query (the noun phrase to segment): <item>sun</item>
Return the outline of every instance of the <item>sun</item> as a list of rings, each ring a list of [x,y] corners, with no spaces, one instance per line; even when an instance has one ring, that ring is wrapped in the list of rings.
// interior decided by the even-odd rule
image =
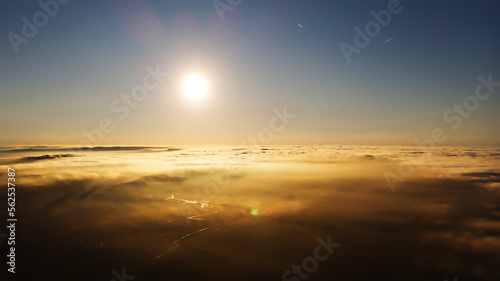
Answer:
[[[191,75],[184,80],[183,87],[184,94],[191,100],[198,100],[202,98],[206,95],[207,91],[207,84],[206,80],[202,77],[198,75]]]

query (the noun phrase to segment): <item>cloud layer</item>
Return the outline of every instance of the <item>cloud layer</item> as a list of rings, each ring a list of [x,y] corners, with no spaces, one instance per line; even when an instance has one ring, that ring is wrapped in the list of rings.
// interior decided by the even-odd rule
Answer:
[[[312,276],[310,280],[366,280],[374,278],[388,280],[439,280],[456,275],[465,280],[491,280],[500,273],[497,266],[500,247],[500,207],[498,157],[490,150],[473,151],[474,157],[470,157],[470,148],[440,150],[427,157],[411,176],[392,193],[382,174],[388,169],[397,169],[400,160],[421,155],[411,148],[373,147],[344,148],[309,146],[218,147],[186,147],[177,151],[146,151],[131,149],[95,151],[77,157],[61,154],[30,156],[32,151],[16,152],[16,157],[27,161],[15,164],[17,188],[18,233],[19,263],[31,269],[20,274],[28,279],[41,274],[54,279],[103,280],[112,278],[111,269],[127,265],[127,272],[137,276],[137,280],[154,280],[165,277],[177,280],[256,280],[280,280],[283,272],[311,255],[316,245],[316,238],[329,236],[342,245]],[[1,201],[6,203],[6,189],[0,196]],[[1,173],[0,179],[6,182],[6,173]],[[209,200],[199,200],[203,195]]]

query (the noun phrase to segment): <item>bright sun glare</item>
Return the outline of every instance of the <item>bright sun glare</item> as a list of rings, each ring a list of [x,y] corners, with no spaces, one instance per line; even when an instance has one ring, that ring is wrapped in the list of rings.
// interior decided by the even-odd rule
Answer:
[[[206,95],[207,89],[207,84],[206,80],[202,77],[197,75],[193,75],[188,77],[184,80],[183,89],[184,93],[189,99],[194,100],[198,100],[202,98]]]

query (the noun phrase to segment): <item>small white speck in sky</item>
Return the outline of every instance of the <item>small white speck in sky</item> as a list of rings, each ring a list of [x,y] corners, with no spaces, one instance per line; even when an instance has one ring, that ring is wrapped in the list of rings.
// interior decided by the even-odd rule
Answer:
[[[388,39],[383,43],[386,43],[392,40],[394,37],[392,37]]]
[[[299,23],[296,24],[301,28],[303,28],[301,24]]]

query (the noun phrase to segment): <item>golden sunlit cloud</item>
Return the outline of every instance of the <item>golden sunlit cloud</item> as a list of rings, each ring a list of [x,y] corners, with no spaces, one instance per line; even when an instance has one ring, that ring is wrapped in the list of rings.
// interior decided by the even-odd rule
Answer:
[[[191,100],[198,100],[202,98],[206,95],[207,91],[207,84],[206,80],[202,77],[198,75],[191,75],[184,80],[183,87],[183,91],[186,97],[190,99]]]

